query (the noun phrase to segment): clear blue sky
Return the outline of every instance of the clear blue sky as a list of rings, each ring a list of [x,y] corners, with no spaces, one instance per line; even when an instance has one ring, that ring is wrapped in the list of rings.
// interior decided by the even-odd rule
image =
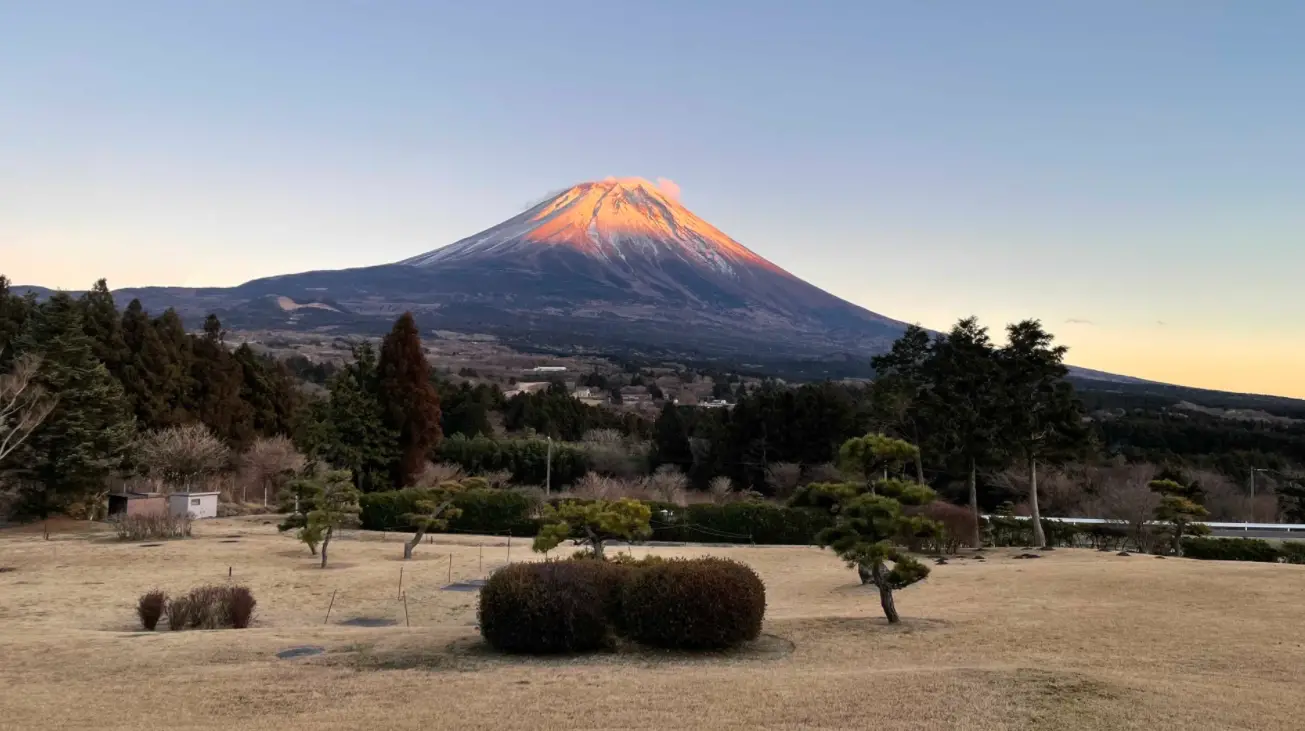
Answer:
[[[19,282],[76,288],[105,275],[112,285],[233,284],[262,275],[393,261],[452,242],[506,218],[551,190],[611,175],[673,178],[688,207],[752,249],[819,286],[883,314],[940,328],[970,313],[995,326],[1026,316],[1041,317],[1085,366],[1229,389],[1305,394],[1305,2],[887,2],[437,2],[0,0],[0,271]]]

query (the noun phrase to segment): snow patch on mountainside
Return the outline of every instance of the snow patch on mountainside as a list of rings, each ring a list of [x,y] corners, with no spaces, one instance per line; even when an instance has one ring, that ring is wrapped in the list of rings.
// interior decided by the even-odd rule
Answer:
[[[334,312],[340,312],[340,310],[323,303],[318,302],[306,303],[298,303],[294,300],[285,296],[280,296],[276,298],[276,304],[284,311],[291,312],[303,309],[319,309]]]

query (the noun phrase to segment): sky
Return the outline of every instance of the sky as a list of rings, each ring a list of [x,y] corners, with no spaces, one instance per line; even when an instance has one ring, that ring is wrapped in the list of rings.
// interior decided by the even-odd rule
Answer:
[[[1290,0],[923,3],[660,0],[656,2],[346,2],[342,0],[42,0],[0,0],[0,271],[18,283],[75,289],[106,276],[111,285],[233,285],[259,276],[391,262],[433,249],[498,223],[551,192],[582,181],[622,175],[672,180],[686,206],[752,250],[814,284],[876,312],[939,329],[972,314],[999,332],[1008,322],[1036,316],[1071,349],[1068,361],[1090,368],[1201,387],[1305,397],[1305,3]]]

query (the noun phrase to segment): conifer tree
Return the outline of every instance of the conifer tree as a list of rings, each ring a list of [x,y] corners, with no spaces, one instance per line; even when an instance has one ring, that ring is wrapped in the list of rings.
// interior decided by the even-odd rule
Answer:
[[[370,346],[365,344],[354,348],[354,360],[330,380],[330,400],[313,405],[316,421],[306,431],[308,439],[307,447],[310,454],[338,468],[351,470],[358,489],[367,492],[390,489],[392,468],[397,459],[398,434],[387,426],[376,393],[378,382],[376,357]]]
[[[834,525],[816,535],[817,544],[832,550],[850,566],[856,568],[863,582],[877,587],[883,611],[890,624],[899,622],[893,592],[918,582],[929,576],[929,569],[897,546],[897,541],[904,537],[936,536],[939,529],[936,523],[922,517],[904,514],[903,506],[924,506],[935,499],[933,491],[923,485],[898,479],[882,479],[872,486],[858,483],[808,485],[795,500],[801,499],[806,504],[828,506],[835,519]],[[842,452],[868,450],[873,455],[861,461],[888,464],[904,462],[912,445],[883,437],[877,440],[861,439],[848,441]]]
[[[1182,555],[1182,541],[1185,534],[1209,534],[1208,526],[1194,522],[1209,515],[1208,510],[1198,502],[1199,493],[1195,486],[1188,486],[1174,480],[1158,479],[1150,482],[1148,488],[1160,496],[1160,502],[1155,511],[1155,519],[1171,524],[1173,550],[1176,555]]]
[[[169,353],[158,331],[141,305],[140,301],[134,299],[122,314],[121,329],[127,356],[119,377],[140,429],[147,430],[164,429],[182,423],[183,380],[174,355]]]
[[[923,370],[929,385],[922,400],[938,451],[966,474],[970,509],[974,516],[973,534],[969,537],[972,547],[982,546],[977,481],[978,469],[1000,462],[1001,380],[996,351],[986,331],[974,317],[960,320],[949,333],[935,344]]]
[[[299,537],[306,543],[320,542],[320,568],[326,568],[330,541],[338,529],[356,525],[361,509],[359,503],[360,494],[354,486],[352,476],[345,471],[335,470],[310,478],[308,483],[314,508],[308,513],[306,523]]]
[[[918,325],[910,325],[888,352],[872,358],[871,364],[876,374],[875,382],[876,414],[896,433],[906,436],[916,445],[922,444],[927,419],[926,398],[930,384],[925,369],[932,356],[933,343],[928,332]],[[925,481],[922,457],[917,449],[915,461],[916,478],[922,485]]]
[[[1024,463],[1030,478],[1029,504],[1035,542],[1039,547],[1045,545],[1046,540],[1040,516],[1037,491],[1038,462],[1055,458],[1084,445],[1088,439],[1088,433],[1082,422],[1082,406],[1075,396],[1072,385],[1064,379],[1069,373],[1063,362],[1067,350],[1066,346],[1052,346],[1053,336],[1045,331],[1038,320],[1028,320],[1008,326],[1008,344],[999,351],[997,360],[1001,375],[1002,445]]]
[[[250,407],[253,429],[259,436],[271,436],[288,434],[292,432],[294,416],[299,400],[293,379],[284,365],[268,357],[259,356],[246,344],[241,344],[231,355],[240,368],[242,383],[239,397]]]
[[[16,342],[16,351],[41,355],[42,361],[38,383],[48,393],[58,398],[54,410],[23,446],[21,456],[15,460],[21,475],[41,485],[44,490],[36,508],[43,516],[68,503],[103,490],[105,479],[121,466],[136,429],[121,386],[95,357],[93,340],[86,335],[80,306],[68,294],[59,292],[37,307]]]
[[[213,430],[221,438],[234,446],[242,447],[252,442],[256,435],[253,423],[253,410],[241,397],[243,371],[223,343],[225,332],[215,315],[209,315],[205,323],[203,336],[193,340],[192,347],[193,357],[190,363],[194,416]]]
[[[0,275],[0,368],[7,367],[14,357],[13,341],[22,331],[28,318],[35,306],[35,299],[31,297],[21,297],[13,293],[7,276]]]
[[[379,384],[379,400],[385,425],[398,436],[398,457],[391,469],[392,484],[397,487],[413,484],[421,473],[430,455],[442,438],[439,394],[433,384],[415,321],[410,311],[400,317],[382,343],[378,366]]]
[[[653,428],[653,465],[671,464],[685,471],[694,464],[693,455],[687,432],[678,406],[669,402],[664,404]]]
[[[109,290],[105,279],[100,279],[79,300],[82,311],[84,332],[91,338],[95,355],[106,367],[115,378],[122,379],[122,372],[128,358],[128,349],[124,340],[121,320],[113,297]]]

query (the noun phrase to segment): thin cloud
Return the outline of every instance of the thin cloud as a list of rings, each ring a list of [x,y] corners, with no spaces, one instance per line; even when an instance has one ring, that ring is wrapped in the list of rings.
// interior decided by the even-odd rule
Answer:
[[[660,177],[656,179],[656,186],[663,194],[672,199],[678,201],[680,200],[681,187],[671,179]]]
[[[1070,318],[1065,320],[1065,324],[1093,326],[1097,325],[1097,323],[1091,320],[1078,318]]]

